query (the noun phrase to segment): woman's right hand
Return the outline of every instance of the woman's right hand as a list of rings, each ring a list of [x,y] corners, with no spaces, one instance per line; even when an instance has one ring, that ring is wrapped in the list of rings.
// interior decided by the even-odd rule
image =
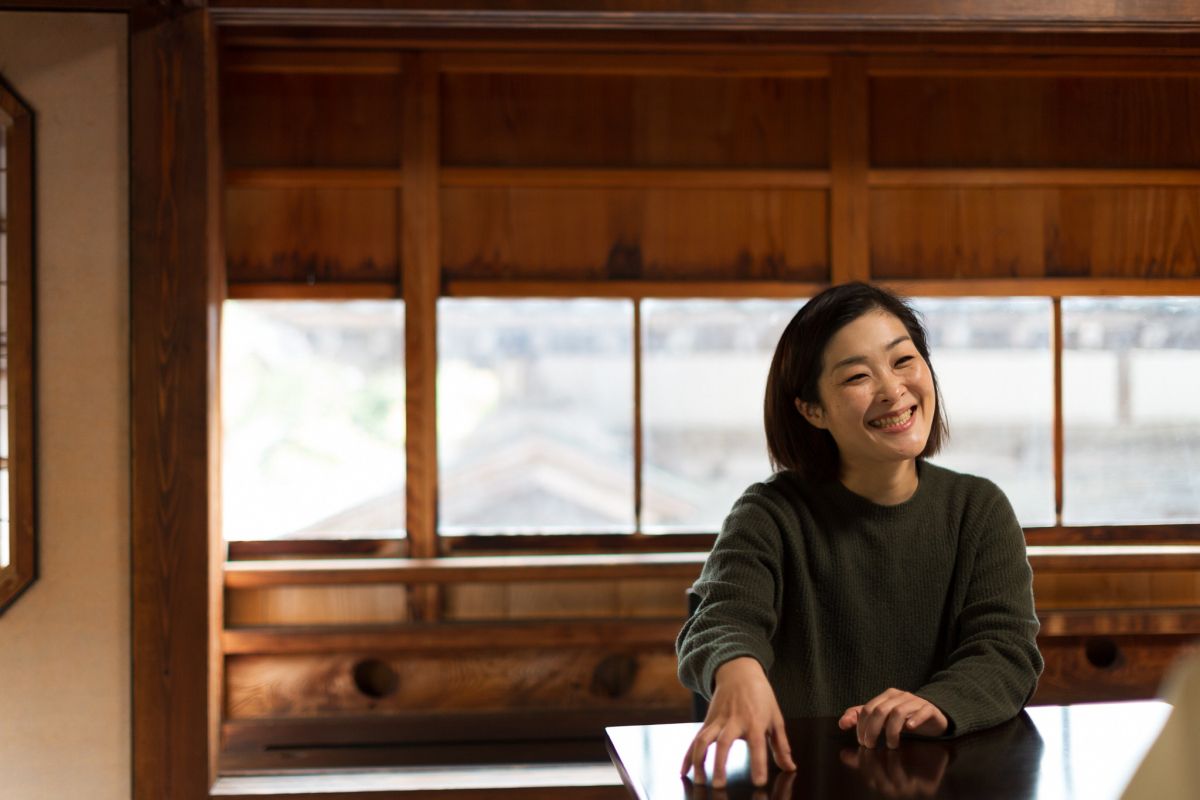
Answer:
[[[759,662],[752,657],[739,657],[722,664],[715,673],[715,687],[704,723],[691,744],[683,762],[681,774],[685,775],[692,768],[695,782],[702,785],[706,781],[705,760],[709,746],[716,743],[712,781],[712,787],[724,787],[726,782],[726,761],[731,744],[738,739],[746,740],[750,755],[751,777],[755,785],[765,785],[768,777],[767,750],[769,746],[777,766],[786,771],[796,770],[786,736],[784,721],[772,688]]]

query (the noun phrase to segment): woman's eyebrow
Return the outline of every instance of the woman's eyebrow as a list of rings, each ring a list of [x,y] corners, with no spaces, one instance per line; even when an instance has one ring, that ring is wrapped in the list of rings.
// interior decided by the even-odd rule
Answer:
[[[837,362],[830,368],[834,370],[848,365],[867,361],[867,357],[863,355],[857,355],[848,357]],[[911,337],[904,335],[893,340],[885,346],[885,350],[890,350],[905,341],[911,341]]]

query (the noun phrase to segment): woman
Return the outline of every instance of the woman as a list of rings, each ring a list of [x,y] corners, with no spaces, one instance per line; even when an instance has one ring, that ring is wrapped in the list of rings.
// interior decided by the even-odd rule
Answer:
[[[712,785],[723,786],[728,748],[738,738],[748,741],[754,784],[766,783],[768,746],[781,769],[794,770],[784,728],[784,716],[838,715],[842,730],[855,729],[859,745],[897,747],[902,733],[949,737],[995,725],[1016,715],[1033,693],[1043,663],[1034,641],[1038,631],[1023,533],[1004,494],[991,482],[926,463],[948,434],[923,327],[906,303],[879,288],[857,283],[829,288],[805,304],[785,328],[766,379],[765,426],[774,476],[749,488],[730,511],[695,588],[703,598],[676,641],[681,681],[711,699],[706,718],[682,765],[703,783],[706,751],[716,742]],[[997,384],[978,389],[1020,394],[998,376]]]

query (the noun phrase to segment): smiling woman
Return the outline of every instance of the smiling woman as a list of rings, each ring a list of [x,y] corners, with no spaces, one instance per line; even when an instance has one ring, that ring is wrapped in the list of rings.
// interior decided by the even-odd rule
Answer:
[[[36,578],[33,403],[33,317],[32,152],[33,130],[31,111],[0,78],[0,612],[7,608]]]
[[[678,637],[679,675],[688,688],[712,698],[704,724],[684,758],[683,770],[702,783],[707,749],[716,743],[713,785],[723,785],[726,755],[735,739],[747,739],[755,784],[766,780],[768,747],[781,769],[795,769],[784,728],[784,717],[836,715],[843,730],[855,729],[860,745],[898,747],[902,734],[959,735],[995,725],[1015,716],[1032,695],[1042,666],[1023,533],[1004,494],[990,480],[934,466],[924,459],[936,453],[947,432],[924,329],[909,305],[878,287],[855,283],[829,288],[803,306],[781,336],[767,380],[764,427],[776,474],[746,490],[727,518],[694,589],[702,599]]]

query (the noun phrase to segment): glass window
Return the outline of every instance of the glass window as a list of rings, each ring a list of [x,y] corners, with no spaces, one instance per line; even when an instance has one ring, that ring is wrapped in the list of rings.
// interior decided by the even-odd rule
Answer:
[[[438,303],[438,366],[439,531],[447,536],[469,533],[629,533],[634,526],[632,301],[625,300],[444,299]]]
[[[1064,523],[1077,524],[1200,522],[1200,372],[1200,298],[1069,298],[1063,300]]]
[[[921,298],[912,303],[922,313],[929,333],[931,356],[945,403],[950,432],[949,441],[932,461],[950,468],[986,477],[1002,487],[1023,526],[1054,524],[1053,429],[1053,366],[1051,345],[1052,305],[1048,299]]]
[[[402,536],[405,523],[405,397],[403,304],[397,301],[227,301],[224,307],[222,340],[223,484],[223,521],[226,539],[313,538],[355,536]]]
[[[648,300],[642,303],[643,525],[644,532],[715,531],[745,487],[771,474],[763,428],[763,402],[766,378],[773,353],[782,330],[804,301]]]

